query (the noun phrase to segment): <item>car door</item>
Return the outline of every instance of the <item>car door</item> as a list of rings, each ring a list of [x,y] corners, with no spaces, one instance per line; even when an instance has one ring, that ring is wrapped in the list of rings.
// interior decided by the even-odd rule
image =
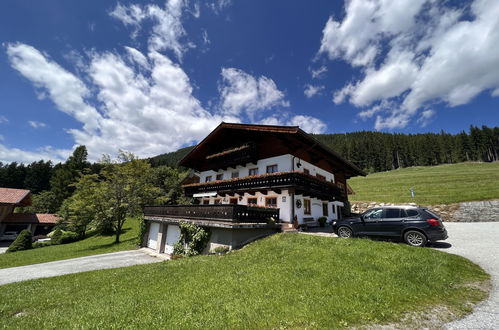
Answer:
[[[363,221],[357,224],[356,232],[360,235],[367,235],[369,236],[374,235],[378,235],[380,222],[382,218],[383,212],[383,208],[375,208],[365,212],[362,216]]]
[[[405,217],[405,211],[402,215],[402,209],[393,207],[394,208],[385,208],[383,214],[382,218],[380,222],[378,235],[383,236],[399,236],[402,230],[404,217]]]

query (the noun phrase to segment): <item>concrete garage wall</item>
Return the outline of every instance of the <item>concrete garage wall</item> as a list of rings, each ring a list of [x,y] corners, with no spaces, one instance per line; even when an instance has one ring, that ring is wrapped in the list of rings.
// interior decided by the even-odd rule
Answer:
[[[239,248],[257,239],[268,236],[274,234],[279,231],[275,229],[238,229],[216,228],[210,228],[211,232],[210,240],[204,252],[205,253],[212,251],[217,247],[221,246],[225,246],[234,249]]]

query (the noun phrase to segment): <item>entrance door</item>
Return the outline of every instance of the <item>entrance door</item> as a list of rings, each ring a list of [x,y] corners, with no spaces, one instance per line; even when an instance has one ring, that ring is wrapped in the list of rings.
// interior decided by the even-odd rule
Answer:
[[[357,224],[358,228],[355,228],[358,234],[363,235],[378,235],[379,233],[380,219],[381,221],[384,209],[378,208],[368,211],[363,214],[363,221],[358,223]]]
[[[180,237],[180,230],[179,226],[175,225],[168,225],[166,238],[165,247],[165,253],[170,254],[174,253],[173,252],[173,247],[175,243],[177,243]]]
[[[148,240],[148,244],[147,246],[152,249],[157,249],[157,239],[159,231],[160,224],[155,222],[151,222],[149,232]]]

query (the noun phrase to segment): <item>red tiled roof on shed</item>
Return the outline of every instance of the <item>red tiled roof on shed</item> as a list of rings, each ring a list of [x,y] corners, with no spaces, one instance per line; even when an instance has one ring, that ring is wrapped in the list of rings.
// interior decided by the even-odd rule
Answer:
[[[45,214],[23,213],[15,213],[6,217],[3,221],[3,223],[14,224],[55,224],[61,219],[57,215],[53,214]]]
[[[4,188],[0,188],[0,204],[10,204],[28,206],[26,205],[31,205],[31,197],[30,199],[31,194],[29,190],[20,189]]]

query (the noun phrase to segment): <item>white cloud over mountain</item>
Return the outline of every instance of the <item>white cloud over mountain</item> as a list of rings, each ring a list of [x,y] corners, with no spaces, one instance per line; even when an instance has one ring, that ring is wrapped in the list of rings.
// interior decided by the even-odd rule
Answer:
[[[342,60],[359,69],[361,76],[359,80],[348,83],[342,89],[335,92],[333,100],[337,103],[348,101],[358,107],[371,107],[359,113],[362,118],[376,115],[375,129],[389,129],[405,127],[413,118],[433,116],[435,112],[424,112],[428,105],[441,102],[453,107],[467,103],[483,91],[490,91],[492,96],[499,96],[499,2],[494,0],[475,0],[467,7],[457,8],[443,2],[427,0],[395,0],[391,1],[373,0],[353,0],[346,3],[345,16],[340,22],[330,17],[324,28],[319,54],[326,54],[330,60]],[[419,119],[420,124],[429,122]]]

